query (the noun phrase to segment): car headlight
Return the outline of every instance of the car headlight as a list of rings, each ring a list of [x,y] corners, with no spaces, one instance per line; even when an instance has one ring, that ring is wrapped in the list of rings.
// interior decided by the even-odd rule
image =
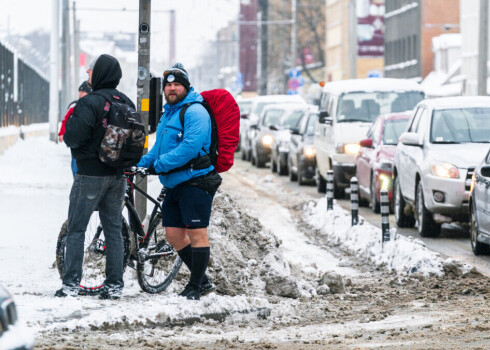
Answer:
[[[473,193],[473,190],[475,186],[476,181],[476,177],[475,172],[472,176],[471,181],[470,190],[470,194]]]
[[[392,178],[389,176],[385,174],[380,174],[379,177],[380,185],[380,189],[383,190],[389,190],[391,187],[392,182]]]
[[[305,146],[303,149],[303,155],[308,158],[313,157],[315,156],[316,152],[315,148],[312,146]]]
[[[262,144],[265,146],[269,146],[271,145],[273,141],[273,137],[270,135],[264,135],[262,138]]]
[[[349,143],[350,144],[346,144],[338,145],[336,148],[337,153],[343,153],[351,155],[355,155],[359,152],[360,148],[360,146],[359,144]]]
[[[431,171],[432,175],[445,178],[459,178],[459,172],[457,168],[453,165],[449,163],[445,162],[434,162],[431,166]]]

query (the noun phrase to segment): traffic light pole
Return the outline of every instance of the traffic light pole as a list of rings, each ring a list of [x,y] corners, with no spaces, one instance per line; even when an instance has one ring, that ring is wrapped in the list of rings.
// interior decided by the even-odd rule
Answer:
[[[137,108],[142,117],[143,121],[145,125],[146,137],[144,154],[146,154],[148,150],[148,129],[149,111],[150,70],[150,41],[151,37],[150,33],[151,15],[151,0],[139,0],[139,17],[138,40],[138,68],[137,91]],[[147,209],[147,202],[146,198],[138,193],[136,193],[135,203],[137,212],[142,221],[146,215]],[[139,187],[146,191],[147,189],[147,178],[145,178],[139,183]]]

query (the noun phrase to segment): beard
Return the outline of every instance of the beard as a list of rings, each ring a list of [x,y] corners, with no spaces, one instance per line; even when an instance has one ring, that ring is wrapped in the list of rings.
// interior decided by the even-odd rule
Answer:
[[[180,94],[177,92],[165,93],[164,91],[165,100],[170,104],[176,104],[181,101],[186,97],[187,93],[187,91],[185,90]]]

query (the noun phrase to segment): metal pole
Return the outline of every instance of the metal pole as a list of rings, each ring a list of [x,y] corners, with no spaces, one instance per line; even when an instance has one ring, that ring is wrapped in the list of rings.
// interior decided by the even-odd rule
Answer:
[[[74,1],[73,4],[73,52],[74,58],[73,81],[74,91],[78,85],[81,83],[80,80],[79,54],[79,22],[76,18],[76,1]]]
[[[333,206],[334,188],[334,174],[332,170],[328,170],[327,173],[326,195],[327,201],[327,211],[332,210],[333,210]]]
[[[60,116],[64,113],[70,98],[70,86],[69,54],[69,24],[68,13],[69,9],[68,0],[62,0],[62,42],[61,49],[62,59],[61,63],[62,73],[61,100],[60,109]]]
[[[487,70],[488,52],[488,41],[487,37],[488,33],[488,13],[489,9],[488,0],[480,0],[479,33],[478,63],[478,95],[487,95],[487,78],[488,74]]]
[[[359,206],[358,191],[358,181],[356,177],[353,177],[350,182],[350,196],[351,200],[352,226],[356,226],[359,222],[358,215]]]
[[[169,57],[169,61],[168,66],[170,66],[175,63],[175,10],[170,10],[170,40]]]
[[[296,65],[296,58],[297,54],[296,49],[297,44],[296,41],[296,18],[297,2],[296,0],[292,0],[292,16],[291,37],[291,68],[294,68]]]
[[[268,27],[266,23],[262,23],[260,26],[261,30],[260,40],[261,54],[261,65],[259,93],[261,95],[266,95],[268,91],[267,87],[268,79]],[[259,5],[261,12],[261,21],[268,21],[268,0],[259,0]]]
[[[349,0],[349,21],[348,25],[349,29],[349,36],[348,40],[349,44],[349,78],[353,79],[357,78],[357,25],[356,4],[356,0]]]
[[[142,117],[145,127],[146,135],[148,135],[149,104],[150,70],[150,41],[151,37],[150,33],[151,17],[151,0],[139,0],[139,26],[138,31],[139,35],[138,40],[138,68],[137,91],[137,108]],[[146,216],[147,208],[147,202],[146,198],[138,193],[136,193],[135,204],[137,212],[140,218],[144,218]],[[147,178],[137,180],[141,181],[139,186],[145,191],[147,190]],[[144,154],[146,154],[148,150],[148,136],[146,136]]]
[[[59,49],[58,45],[59,27],[59,0],[52,0],[52,25],[50,37],[50,95],[49,114],[50,136],[50,140],[56,142],[57,140],[57,134],[59,115],[58,74],[58,59]]]
[[[389,217],[389,209],[388,192],[386,189],[382,189],[380,193],[380,207],[382,226],[381,224],[382,230],[382,243],[390,241]]]

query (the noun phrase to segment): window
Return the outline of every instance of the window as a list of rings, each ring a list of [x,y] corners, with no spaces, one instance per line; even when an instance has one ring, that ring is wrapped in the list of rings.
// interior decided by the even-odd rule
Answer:
[[[419,120],[424,108],[420,107],[419,107],[416,112],[413,118],[409,128],[408,131],[411,132],[415,132],[418,125]]]
[[[409,119],[407,118],[405,119],[396,119],[386,120],[384,125],[383,136],[383,144],[388,145],[397,145],[399,139],[402,133],[406,130],[408,123]]]
[[[262,125],[268,127],[272,125],[274,125],[278,126],[280,122],[281,118],[285,111],[281,110],[272,109],[264,113],[265,114],[262,123]]]
[[[434,112],[431,128],[431,143],[490,143],[490,108],[462,108],[460,109],[438,110]]]

